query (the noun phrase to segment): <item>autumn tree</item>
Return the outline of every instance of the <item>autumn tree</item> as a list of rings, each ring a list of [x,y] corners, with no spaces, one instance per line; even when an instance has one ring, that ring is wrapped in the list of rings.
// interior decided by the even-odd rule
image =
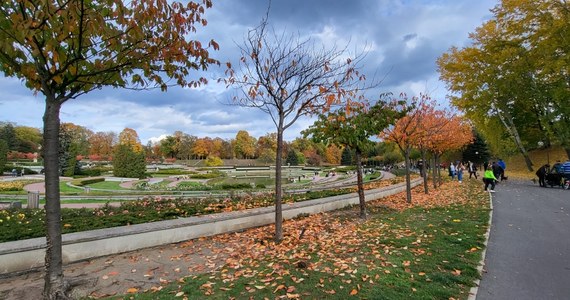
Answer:
[[[200,159],[206,158],[210,153],[211,145],[211,139],[207,138],[198,138],[193,144],[192,152],[194,156]]]
[[[422,105],[424,103],[430,98],[425,95],[421,95],[418,97],[413,97],[406,108],[407,114],[396,122],[395,125],[387,128],[378,134],[380,138],[393,143],[396,144],[404,157],[406,173],[406,199],[409,204],[412,200],[410,170],[410,157],[414,146],[421,137],[423,133],[421,126],[423,116]],[[406,95],[401,95],[405,100],[407,102]]]
[[[403,103],[394,102],[390,103],[382,101],[377,101],[374,105],[370,107],[365,103],[353,103],[350,107],[342,108],[325,114],[321,114],[316,122],[303,132],[303,136],[311,136],[315,141],[329,143],[333,144],[354,150],[357,174],[357,182],[360,210],[360,218],[366,218],[366,210],[364,194],[362,168],[362,154],[375,145],[369,138],[376,135],[392,124],[405,113],[397,109],[397,105],[402,105]]]
[[[325,154],[325,160],[330,164],[335,165],[339,165],[342,151],[340,147],[334,144],[331,144],[326,147]]]
[[[438,167],[440,163],[439,159],[443,153],[448,152],[457,151],[473,141],[472,128],[462,117],[455,114],[453,111],[445,109],[438,109],[431,103],[421,109],[424,113],[422,124],[420,126],[424,133],[415,142],[416,146],[422,154],[423,160],[426,161],[426,153],[428,152],[432,155],[434,168],[432,170],[433,188],[437,188],[441,182],[441,175]],[[423,175],[424,179],[424,188],[426,195],[428,192],[427,173],[424,169]]]
[[[23,152],[27,152],[31,153],[39,151],[39,148],[42,143],[42,135],[40,129],[32,127],[24,126],[17,126],[14,128],[16,137],[19,142],[19,147],[18,151]]]
[[[259,161],[264,163],[271,164],[275,162],[276,151],[277,145],[277,137],[275,133],[268,133],[264,136],[262,136],[257,139],[257,143],[255,147],[255,151],[256,151],[255,155]]]
[[[1,3],[0,36],[0,70],[7,76],[13,76],[22,80],[28,88],[45,96],[45,111],[43,119],[43,146],[46,181],[46,220],[47,234],[45,287],[43,294],[45,299],[57,299],[66,298],[68,293],[62,270],[61,216],[58,169],[58,138],[60,121],[59,116],[62,105],[69,100],[103,87],[128,87],[142,89],[158,87],[165,91],[170,83],[184,86],[196,86],[206,79],[188,80],[191,70],[205,69],[216,62],[202,45],[218,47],[215,42],[203,43],[191,39],[199,24],[206,25],[206,21],[203,17],[204,9],[212,5],[211,0],[203,0],[201,4],[194,2],[184,3],[162,0],[117,1],[85,1],[81,0],[59,1],[24,1],[6,0]]]
[[[218,137],[217,137],[212,140],[210,155],[216,156],[217,157],[221,159],[222,155],[222,154],[224,151],[224,140]]]
[[[472,43],[468,46],[461,49],[454,47],[437,59],[441,78],[453,93],[451,97],[452,103],[463,111],[496,150],[500,150],[504,145],[513,144],[524,157],[528,169],[532,171],[532,162],[528,155],[527,148],[536,147],[539,141],[549,145],[553,141],[563,146],[570,158],[570,111],[568,103],[568,70],[567,57],[570,50],[567,34],[570,30],[570,5],[565,1],[531,0],[509,1],[503,0],[492,10],[493,17],[480,26],[470,36]]]
[[[142,151],[142,145],[137,133],[135,129],[129,128],[125,128],[124,130],[119,133],[118,140],[118,144],[123,145],[130,147],[133,151],[140,152]]]
[[[114,132],[111,131],[107,132],[97,132],[90,136],[88,140],[89,146],[89,152],[90,158],[102,159],[107,160],[112,156],[113,148],[118,141],[118,135]]]
[[[250,136],[248,132],[244,130],[240,130],[236,135],[234,147],[234,152],[237,158],[247,159],[248,158],[253,158],[256,152],[255,145],[256,147],[256,140],[254,137]]]

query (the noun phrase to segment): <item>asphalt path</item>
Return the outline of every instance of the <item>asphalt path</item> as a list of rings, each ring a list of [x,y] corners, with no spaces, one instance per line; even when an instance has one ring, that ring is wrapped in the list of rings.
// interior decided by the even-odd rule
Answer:
[[[559,188],[542,188],[530,181],[509,181],[500,183],[493,195],[493,219],[485,262],[485,267],[477,294],[476,300],[543,299],[570,299],[570,191]]]

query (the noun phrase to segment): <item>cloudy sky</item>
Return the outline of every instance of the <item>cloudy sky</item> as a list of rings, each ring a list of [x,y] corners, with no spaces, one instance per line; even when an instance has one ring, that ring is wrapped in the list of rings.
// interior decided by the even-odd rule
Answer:
[[[369,51],[365,58],[363,71],[370,76],[374,73],[383,78],[378,92],[406,93],[410,96],[422,93],[444,102],[446,93],[445,85],[439,81],[435,62],[438,57],[452,46],[463,46],[469,43],[468,34],[492,16],[490,11],[499,1],[489,0],[272,0],[269,21],[275,31],[298,34],[325,46],[348,45],[350,49],[361,49],[366,46]],[[80,125],[95,131],[113,131],[118,133],[126,127],[136,129],[143,144],[178,130],[200,137],[220,137],[224,139],[234,138],[239,130],[245,130],[257,138],[275,130],[275,126],[267,115],[257,110],[225,105],[236,91],[226,89],[223,84],[216,83],[215,79],[223,76],[224,68],[212,67],[204,76],[210,79],[210,84],[195,90],[176,88],[171,88],[165,93],[157,91],[134,91],[114,89],[102,89],[63,104],[60,120]],[[268,0],[213,0],[214,7],[206,11],[207,26],[199,30],[197,38],[205,43],[212,38],[220,44],[220,51],[214,52],[212,56],[220,61],[238,63],[239,52],[238,45],[242,44],[248,30],[259,24],[267,9]],[[0,77],[0,121],[8,121],[21,125],[41,128],[44,103],[41,93],[36,96],[17,79]],[[292,140],[299,136],[299,132],[313,123],[308,119],[301,119],[285,133],[285,140]]]

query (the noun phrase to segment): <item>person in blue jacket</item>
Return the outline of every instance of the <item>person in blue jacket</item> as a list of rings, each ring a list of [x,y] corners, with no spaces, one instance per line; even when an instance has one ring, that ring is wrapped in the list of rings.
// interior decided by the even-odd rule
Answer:
[[[500,168],[499,173],[500,171],[498,179],[501,181],[505,180],[508,178],[505,176],[506,164],[502,159],[499,159],[497,163],[497,164],[501,169]]]

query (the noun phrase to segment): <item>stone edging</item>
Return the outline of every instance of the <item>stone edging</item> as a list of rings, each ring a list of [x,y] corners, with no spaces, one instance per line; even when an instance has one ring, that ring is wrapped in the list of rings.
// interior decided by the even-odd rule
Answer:
[[[229,232],[233,232],[274,223],[274,207],[265,207],[253,209],[155,222],[74,233],[63,235],[62,255],[64,264],[102,256],[120,253],[208,236]],[[0,278],[9,276],[13,273],[21,273],[40,268],[44,266],[46,241],[44,237],[3,243],[0,244]],[[340,209],[352,205],[357,205],[359,201],[357,193],[342,195],[288,204],[283,204],[283,219],[290,219],[300,215],[311,214]],[[379,189],[365,191],[366,202],[405,191],[406,187],[406,182]],[[422,184],[422,178],[412,179],[412,187]]]

